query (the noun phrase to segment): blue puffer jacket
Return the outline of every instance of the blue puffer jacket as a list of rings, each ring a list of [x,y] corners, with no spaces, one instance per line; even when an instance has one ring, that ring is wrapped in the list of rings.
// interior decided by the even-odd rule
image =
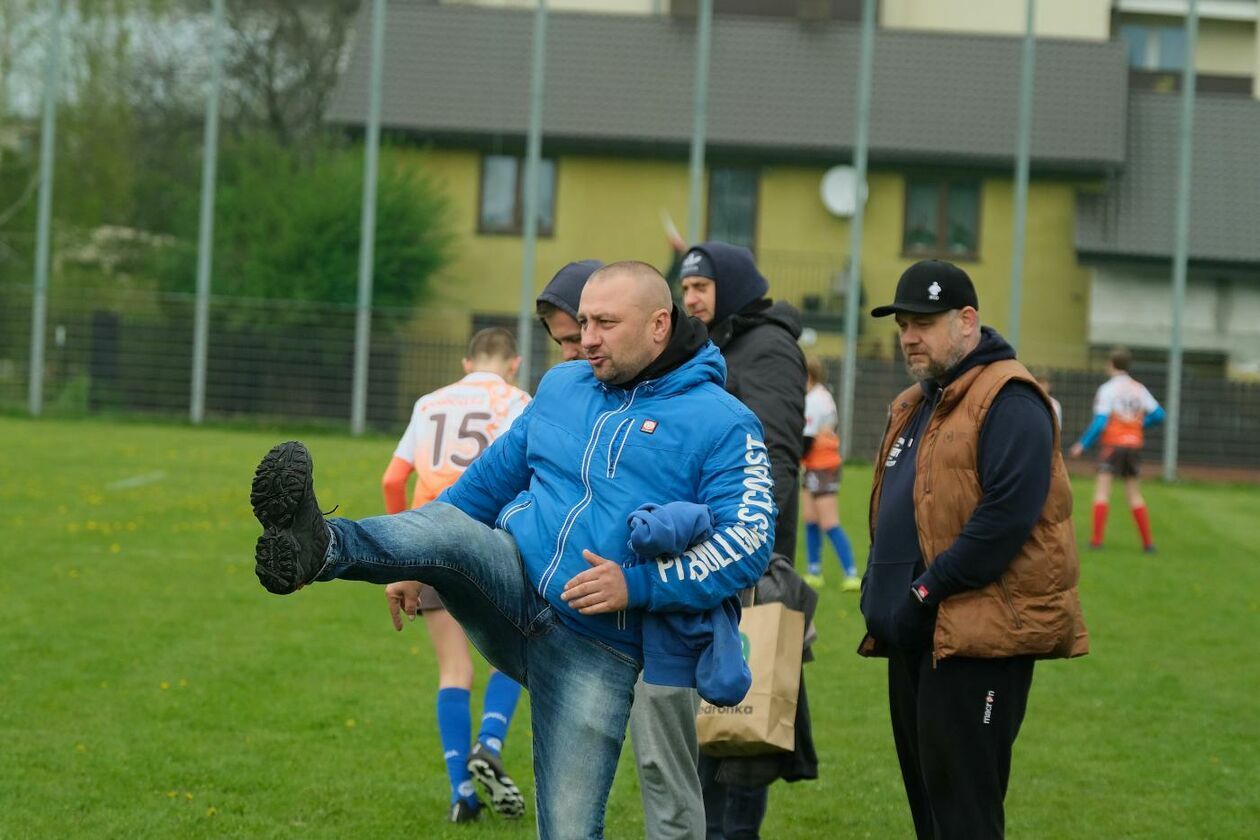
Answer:
[[[751,672],[743,655],[739,627],[741,612],[739,597],[727,597],[718,607],[700,613],[648,612],[643,617],[643,680],[658,685],[695,688],[702,699],[713,705],[728,707],[741,703],[751,686]],[[629,522],[631,532],[629,549],[635,557],[653,560],[662,555],[669,557],[681,554],[693,545],[709,540],[713,534],[713,515],[707,507],[686,502],[672,502],[664,505],[646,504],[631,514]]]
[[[717,348],[707,341],[690,359],[665,375],[624,388],[598,382],[586,361],[561,364],[547,373],[526,410],[440,498],[486,524],[506,529],[514,537],[531,583],[567,625],[639,659],[641,654],[640,610],[698,612],[713,608],[729,596],[756,583],[766,567],[774,537],[775,508],[768,456],[757,417],[724,390],[725,365]],[[581,555],[584,548],[613,561],[625,558],[629,514],[646,501],[663,499],[707,505],[714,513],[713,537],[679,556],[625,568],[630,609],[613,614],[583,616],[560,598],[567,581],[591,566]]]

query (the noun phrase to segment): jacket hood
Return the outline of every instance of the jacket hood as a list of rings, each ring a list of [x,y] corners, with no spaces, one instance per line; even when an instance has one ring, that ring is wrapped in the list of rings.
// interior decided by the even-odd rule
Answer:
[[[742,334],[764,324],[769,324],[784,328],[794,339],[799,339],[802,331],[800,312],[792,305],[784,301],[773,301],[764,298],[754,301],[739,312],[724,321],[716,323],[712,331],[712,340],[720,347],[724,347],[732,340]]]
[[[559,270],[538,296],[535,301],[550,303],[576,320],[582,291],[591,274],[605,265],[600,260],[584,260],[570,263]]]
[[[922,383],[925,393],[930,396],[935,390],[946,387],[964,373],[975,367],[1005,360],[1016,358],[1015,350],[996,330],[987,326],[981,326],[981,340],[975,349],[942,377],[940,381],[926,381]]]
[[[757,268],[752,253],[747,248],[714,241],[710,241],[694,246],[689,250],[702,252],[709,260],[713,268],[715,291],[715,300],[713,324],[719,324],[736,313],[740,312],[753,302],[764,297],[769,288],[769,283]]]
[[[671,337],[661,354],[633,379],[618,387],[629,389],[642,382],[653,379],[658,379],[678,369],[694,358],[701,349],[710,344],[707,329],[698,319],[684,314],[678,305],[674,304],[671,313]],[[725,363],[723,362],[719,385],[725,380]]]

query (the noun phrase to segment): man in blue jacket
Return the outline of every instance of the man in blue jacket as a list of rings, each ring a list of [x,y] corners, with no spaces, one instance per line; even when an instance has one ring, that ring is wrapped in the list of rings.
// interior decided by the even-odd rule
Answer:
[[[653,267],[630,261],[607,266],[592,274],[582,293],[579,319],[586,360],[564,363],[548,372],[528,408],[435,503],[400,514],[357,521],[324,518],[314,493],[310,455],[299,442],[280,443],[262,460],[252,484],[251,505],[264,530],[256,548],[256,573],[269,592],[286,595],[312,582],[342,579],[380,583],[419,581],[432,585],[486,659],[530,690],[537,788],[536,809],[540,837],[602,837],[605,807],[624,735],[640,663],[641,611],[702,611],[756,582],[764,570],[774,538],[775,505],[766,449],[757,418],[724,390],[725,364],[700,325],[673,307],[665,281]],[[712,538],[680,555],[624,569],[607,558],[622,558],[629,535],[628,514],[645,502],[685,501],[708,506],[716,519]],[[486,435],[474,425],[450,431],[451,443],[470,455],[485,445]],[[397,626],[416,601],[404,593],[392,604]]]

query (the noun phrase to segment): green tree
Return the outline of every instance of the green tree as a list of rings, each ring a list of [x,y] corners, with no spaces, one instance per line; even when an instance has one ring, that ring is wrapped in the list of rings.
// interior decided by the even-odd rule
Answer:
[[[356,302],[363,173],[362,149],[323,149],[301,158],[271,139],[256,137],[222,154],[216,210],[213,290],[216,295],[349,304]],[[429,281],[449,261],[450,243],[446,198],[422,168],[387,149],[382,152],[377,195],[377,226],[374,255],[374,306],[404,308],[422,301]],[[179,244],[167,249],[156,270],[165,291],[192,292],[195,278],[197,208],[191,194],[180,218]]]

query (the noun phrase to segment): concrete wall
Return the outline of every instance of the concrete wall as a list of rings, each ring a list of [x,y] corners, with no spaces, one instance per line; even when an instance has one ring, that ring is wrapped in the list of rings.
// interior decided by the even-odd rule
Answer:
[[[1260,269],[1250,273],[1195,270],[1188,275],[1185,307],[1183,311],[1183,345],[1186,350],[1219,353],[1227,357],[1230,374],[1240,376],[1260,376]],[[1121,344],[1145,348],[1168,348],[1171,342],[1171,266],[1109,265],[1094,269],[1089,317],[1089,341],[1097,345]]]

